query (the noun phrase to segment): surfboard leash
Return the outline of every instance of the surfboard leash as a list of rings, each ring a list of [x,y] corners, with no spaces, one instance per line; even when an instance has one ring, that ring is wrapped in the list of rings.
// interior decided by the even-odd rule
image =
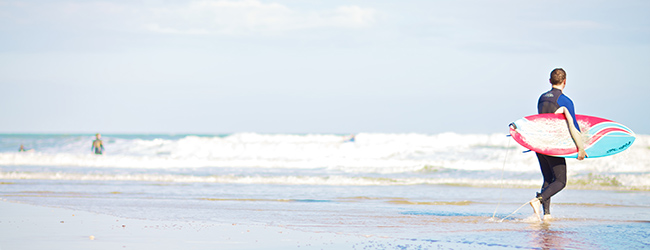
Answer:
[[[518,208],[513,212],[499,221],[499,222],[503,222],[504,220],[508,218],[512,215],[514,214],[522,208],[528,204],[530,203],[528,202],[525,203],[521,206]]]
[[[511,141],[512,140],[508,140],[508,145],[507,143],[506,151],[502,168],[501,175],[500,185],[499,200],[496,207],[492,217],[493,221],[496,216],[496,213],[499,207],[502,200],[503,186],[503,178],[505,170],[505,164],[506,166],[509,150],[510,152],[509,148]],[[514,211],[505,217],[499,220],[499,222],[502,222],[517,212],[522,208],[528,204],[530,202],[526,202]],[[510,135],[506,135],[506,137],[511,137]]]

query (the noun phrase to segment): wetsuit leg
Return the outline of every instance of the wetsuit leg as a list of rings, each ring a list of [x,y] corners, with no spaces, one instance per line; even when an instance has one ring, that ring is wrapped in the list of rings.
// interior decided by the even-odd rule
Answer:
[[[542,203],[544,211],[544,214],[550,214],[550,198],[557,193],[563,189],[566,185],[566,163],[565,158],[554,157],[545,155],[537,154],[538,159],[544,180],[541,191],[541,193],[537,195],[542,198]]]
[[[537,197],[540,197],[541,195],[548,186],[553,180],[553,173],[548,161],[545,159],[544,155],[542,155],[538,153],[536,153],[539,163],[542,175],[543,175],[543,183],[541,189],[539,193],[537,193]],[[550,197],[549,199],[543,200],[542,201],[542,205],[544,212],[544,214],[550,214]]]

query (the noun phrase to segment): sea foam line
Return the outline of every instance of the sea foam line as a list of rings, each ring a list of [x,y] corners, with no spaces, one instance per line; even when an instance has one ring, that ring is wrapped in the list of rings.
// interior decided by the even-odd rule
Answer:
[[[500,184],[500,180],[463,178],[394,178],[372,177],[356,177],[336,175],[326,176],[261,176],[257,175],[249,176],[227,175],[198,176],[186,175],[160,174],[93,174],[63,173],[59,172],[53,173],[9,172],[0,172],[0,179],[7,180],[56,180],[79,181],[129,181],[152,182],[193,183],[250,184],[296,185],[316,185],[339,186],[386,186],[409,185],[443,185],[447,184],[454,185],[483,186],[496,186]],[[535,185],[539,182],[535,180],[506,180],[507,185],[518,186],[530,186]]]
[[[502,180],[494,179],[459,178],[425,178],[411,177],[397,178],[337,175],[321,176],[296,176],[292,175],[274,176],[252,175],[217,175],[205,176],[162,174],[91,174],[52,172],[19,172],[0,172],[0,180],[54,180],[77,181],[122,181],[145,182],[192,183],[246,184],[293,185],[353,186],[394,186],[417,185],[454,185],[480,187],[536,188],[540,185],[538,179],[506,179]],[[604,176],[571,176],[568,188],[573,189],[591,189],[600,190],[605,189],[650,191],[650,174],[639,175],[631,174],[629,175],[619,175],[614,177]],[[9,181],[2,184],[14,184]]]

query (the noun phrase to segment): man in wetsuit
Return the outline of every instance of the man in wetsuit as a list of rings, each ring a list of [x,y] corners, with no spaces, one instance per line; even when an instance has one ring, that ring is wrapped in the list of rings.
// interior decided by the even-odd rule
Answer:
[[[567,96],[562,93],[562,91],[566,85],[566,72],[561,68],[556,68],[551,72],[550,79],[552,86],[551,90],[541,95],[538,101],[538,114],[551,113],[564,114],[567,121],[567,125],[578,150],[578,160],[583,160],[586,156],[581,135],[579,129],[575,114],[573,102]],[[539,207],[541,203],[543,208],[545,220],[550,219],[550,198],[563,189],[566,185],[567,180],[566,173],[566,162],[564,158],[550,156],[537,153],[537,157],[539,162],[544,181],[541,189],[541,193],[537,193],[537,197],[531,200],[530,204],[538,217],[541,221]]]
[[[93,150],[95,154],[102,154],[104,149],[102,141],[100,140],[101,136],[98,132],[96,135],[96,140],[93,141],[91,150]]]

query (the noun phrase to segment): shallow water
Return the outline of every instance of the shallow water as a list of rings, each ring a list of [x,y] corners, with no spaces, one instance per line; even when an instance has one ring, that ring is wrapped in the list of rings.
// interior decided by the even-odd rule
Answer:
[[[309,232],[325,232],[368,236],[370,240],[351,246],[357,248],[417,249],[423,247],[440,247],[458,249],[491,247],[526,248],[628,249],[650,247],[650,210],[649,193],[638,191],[626,192],[595,190],[565,190],[554,197],[553,220],[543,224],[531,217],[532,209],[527,205],[501,222],[534,194],[535,190],[523,189],[480,188],[436,185],[396,186],[344,186],[231,184],[195,183],[187,184],[148,182],[102,181],[13,180],[11,184],[3,183],[0,195],[4,199],[38,205],[53,206],[108,214],[123,217],[152,220],[195,221],[207,223],[229,223],[277,226]]]

